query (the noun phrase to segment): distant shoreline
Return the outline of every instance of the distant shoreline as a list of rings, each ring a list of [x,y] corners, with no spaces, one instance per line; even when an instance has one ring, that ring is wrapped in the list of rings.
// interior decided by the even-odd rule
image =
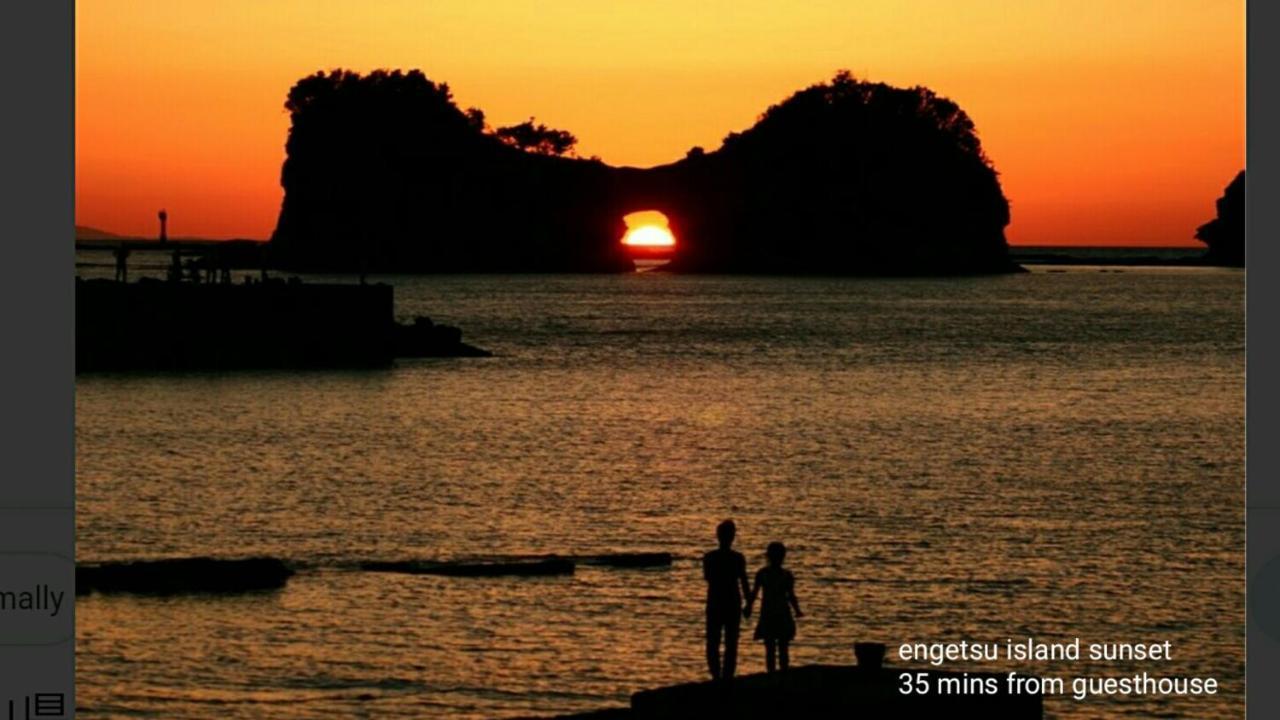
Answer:
[[[75,243],[76,250],[109,251],[123,245],[133,250],[164,250],[197,248],[238,245],[267,247],[268,241],[244,238],[222,239],[190,238],[171,238],[164,242],[152,238],[122,237],[114,238],[76,238]]]
[[[1228,267],[1211,262],[1204,247],[1113,247],[1091,246],[1010,246],[1009,258],[1018,266],[1035,265],[1063,266],[1170,267]],[[199,250],[217,246],[247,250],[266,247],[266,241],[241,239],[233,240],[174,239],[162,244],[154,240],[121,237],[117,240],[95,239],[76,239],[76,249],[87,251],[110,251],[123,244],[133,250],[144,251]],[[663,271],[666,260],[647,259],[637,269],[642,272]]]
[[[1206,249],[1197,247],[1103,247],[1081,246],[1010,246],[1010,258],[1019,265],[1116,266],[1214,267],[1219,265],[1208,260]]]

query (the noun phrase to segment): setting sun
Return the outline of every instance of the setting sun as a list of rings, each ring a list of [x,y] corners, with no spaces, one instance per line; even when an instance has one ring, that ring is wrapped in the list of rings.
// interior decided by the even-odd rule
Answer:
[[[671,250],[676,244],[675,238],[669,227],[669,221],[663,213],[657,211],[649,210],[627,214],[623,219],[628,228],[621,241],[625,245],[638,250]]]
[[[648,247],[670,247],[675,245],[675,240],[669,229],[653,225],[645,225],[628,230],[622,241],[625,245]]]

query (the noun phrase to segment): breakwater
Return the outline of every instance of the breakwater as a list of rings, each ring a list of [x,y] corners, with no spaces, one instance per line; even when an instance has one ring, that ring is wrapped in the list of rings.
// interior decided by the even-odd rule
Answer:
[[[393,287],[383,284],[304,283],[297,280],[270,279],[231,283],[206,283],[144,279],[134,283],[76,279],[76,373],[103,371],[168,370],[213,370],[291,368],[362,368],[387,366],[397,357],[476,357],[490,354],[461,341],[461,330],[420,318],[410,325],[395,322]]]
[[[76,595],[86,595],[92,593],[125,593],[145,595],[204,594],[220,595],[281,589],[295,572],[280,559],[264,558],[234,559],[184,558],[78,565],[76,569]]]
[[[79,564],[76,569],[76,594],[199,595],[227,595],[281,589],[297,572],[314,570],[380,572],[471,578],[534,577],[572,575],[579,564],[618,569],[670,568],[673,557],[667,552],[625,552],[600,555],[566,555],[497,557],[445,560],[406,559],[401,561],[376,559],[335,561],[320,564],[272,557],[228,558],[197,557],[98,562]]]

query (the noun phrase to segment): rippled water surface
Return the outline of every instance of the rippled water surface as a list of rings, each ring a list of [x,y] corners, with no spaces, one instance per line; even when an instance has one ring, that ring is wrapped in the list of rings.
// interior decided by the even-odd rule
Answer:
[[[703,676],[700,553],[712,545],[715,522],[732,515],[752,566],[769,540],[785,540],[805,616],[792,653],[794,662],[850,662],[853,641],[998,640],[1031,634],[1056,639],[1173,641],[1172,663],[1112,667],[1219,677],[1223,694],[1211,699],[1047,700],[1050,717],[1243,717],[1243,275],[1220,270],[1082,270],[992,278],[913,280],[675,277],[663,275],[394,278],[399,315],[426,314],[464,327],[467,340],[496,352],[491,360],[407,360],[385,371],[81,377],[77,389],[78,553],[82,561],[181,556],[276,555],[300,567],[283,591],[230,598],[81,597],[77,609],[78,702],[82,717],[149,715],[170,718],[500,716],[547,714],[624,704],[631,691]],[[667,550],[677,557],[670,569],[626,570],[583,566],[571,577],[511,579],[452,578],[361,572],[353,564],[368,559],[426,559]],[[761,649],[744,639],[745,671],[761,669]]]

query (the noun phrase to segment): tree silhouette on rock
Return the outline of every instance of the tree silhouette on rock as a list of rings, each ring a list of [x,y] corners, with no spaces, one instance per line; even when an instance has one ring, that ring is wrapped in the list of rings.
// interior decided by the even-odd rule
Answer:
[[[571,151],[577,142],[577,138],[567,131],[552,129],[543,124],[534,124],[534,117],[517,125],[498,128],[493,134],[501,140],[519,149],[544,155],[562,156]]]

